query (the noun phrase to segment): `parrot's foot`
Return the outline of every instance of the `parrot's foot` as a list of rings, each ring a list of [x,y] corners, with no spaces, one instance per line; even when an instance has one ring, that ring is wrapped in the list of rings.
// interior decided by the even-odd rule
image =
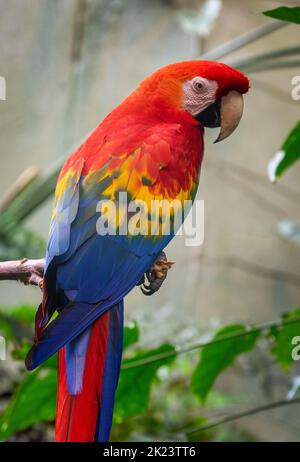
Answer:
[[[20,280],[24,285],[32,285],[39,286],[42,291],[43,289],[43,282],[44,264],[44,260],[29,260],[28,258],[24,258],[17,262],[15,269],[16,276],[16,280]]]
[[[152,266],[145,274],[139,284],[137,284],[141,286],[141,290],[143,294],[149,296],[158,291],[163,283],[167,276],[168,270],[173,266],[174,262],[167,261],[166,253],[161,252],[156,260]],[[147,280],[148,284],[144,282]]]

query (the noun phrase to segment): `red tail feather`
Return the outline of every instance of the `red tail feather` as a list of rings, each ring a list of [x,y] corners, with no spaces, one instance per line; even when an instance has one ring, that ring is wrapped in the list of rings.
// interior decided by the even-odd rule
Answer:
[[[66,360],[65,347],[59,351],[58,394],[57,403],[55,437],[55,441],[60,442],[83,442],[94,441],[95,434],[101,397],[102,384],[106,354],[109,329],[109,313],[105,312],[93,325],[87,350],[82,391],[79,395],[70,395],[68,391],[66,373]]]

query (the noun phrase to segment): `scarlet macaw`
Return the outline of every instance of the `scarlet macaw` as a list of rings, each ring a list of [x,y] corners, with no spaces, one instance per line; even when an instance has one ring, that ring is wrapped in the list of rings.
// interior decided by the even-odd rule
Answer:
[[[175,233],[152,235],[98,235],[96,228],[101,211],[96,207],[100,200],[109,199],[117,203],[119,192],[127,192],[131,199],[141,199],[149,205],[152,199],[180,200],[195,199],[203,153],[204,127],[221,127],[217,142],[230,135],[238,124],[242,114],[242,94],[248,91],[249,81],[242,73],[224,64],[206,61],[192,61],[168,65],[145,79],[127,99],[113,110],[66,162],[62,169],[57,182],[47,250],[42,302],[36,316],[35,342],[26,359],[26,365],[29,370],[33,369],[59,350],[58,394],[55,441],[108,441],[110,432],[115,395],[120,369],[122,350],[123,316],[123,299],[139,282],[172,238]],[[52,316],[57,309],[58,315],[50,322]]]

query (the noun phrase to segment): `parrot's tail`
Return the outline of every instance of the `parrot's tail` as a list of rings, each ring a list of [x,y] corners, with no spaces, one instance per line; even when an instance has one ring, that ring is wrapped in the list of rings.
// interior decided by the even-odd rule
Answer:
[[[109,438],[112,421],[115,393],[119,377],[123,342],[123,300],[108,310],[96,320],[94,324],[65,346],[59,352],[58,391],[55,436],[55,442],[89,442],[94,441],[107,442]]]

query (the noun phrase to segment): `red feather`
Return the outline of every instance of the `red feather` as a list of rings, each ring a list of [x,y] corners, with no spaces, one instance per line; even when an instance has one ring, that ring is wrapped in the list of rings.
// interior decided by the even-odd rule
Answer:
[[[98,412],[100,406],[102,383],[106,354],[109,329],[109,313],[105,312],[93,325],[86,356],[86,361],[83,382],[82,392],[77,395],[70,395],[68,392],[66,376],[66,370],[65,347],[59,351],[58,390],[56,419],[55,438],[55,442],[85,442],[94,441],[94,437],[97,424]]]

